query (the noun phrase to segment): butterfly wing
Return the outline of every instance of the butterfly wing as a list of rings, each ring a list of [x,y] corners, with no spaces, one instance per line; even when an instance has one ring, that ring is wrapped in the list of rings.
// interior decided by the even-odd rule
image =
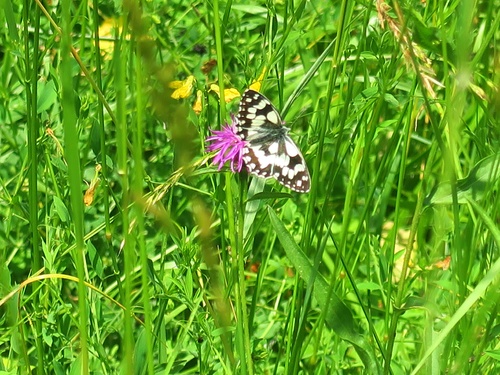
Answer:
[[[310,188],[310,178],[306,163],[299,149],[287,133],[288,129],[283,126],[281,118],[278,112],[269,100],[261,94],[252,90],[246,90],[240,103],[237,128],[238,134],[247,144],[243,151],[243,159],[249,173],[265,178],[275,178],[283,185],[297,192],[308,192]]]

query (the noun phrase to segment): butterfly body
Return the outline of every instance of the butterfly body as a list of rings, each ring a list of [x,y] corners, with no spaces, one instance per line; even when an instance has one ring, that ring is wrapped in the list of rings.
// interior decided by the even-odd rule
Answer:
[[[278,111],[266,97],[253,90],[246,90],[241,100],[239,109],[237,131],[240,138],[246,142],[246,146],[243,150],[243,159],[249,173],[264,178],[274,178],[283,185],[295,191],[304,193],[310,191],[310,175],[305,161],[298,147],[288,135],[288,129],[284,126]]]

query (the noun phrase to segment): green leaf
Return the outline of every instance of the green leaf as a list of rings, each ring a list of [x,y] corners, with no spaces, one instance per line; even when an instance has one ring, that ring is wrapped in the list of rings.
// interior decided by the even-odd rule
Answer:
[[[262,194],[265,184],[265,180],[260,178],[252,178],[250,184],[247,195],[248,196],[248,200],[245,206],[245,214],[243,234],[243,238],[246,239],[251,227],[253,224],[261,202],[259,198],[253,198],[261,194]]]
[[[394,106],[396,108],[400,107],[400,103],[399,102],[396,98],[396,97],[391,94],[387,93],[385,93],[384,96],[385,101],[390,104]]]
[[[70,375],[79,375],[83,373],[82,368],[82,354],[80,353],[76,358],[72,365],[71,366]]]
[[[496,350],[492,350],[494,351],[485,351],[484,354],[489,356],[494,359],[498,361],[500,361],[500,351]]]
[[[380,290],[381,288],[382,287],[378,284],[374,282],[368,281],[364,282],[362,282],[357,285],[358,291],[369,290],[373,291],[374,290]]]
[[[267,12],[267,8],[261,6],[253,5],[246,5],[242,4],[240,5],[236,4],[232,6],[232,10],[237,10],[245,13],[262,15],[266,15],[268,11]]]
[[[12,6],[12,1],[8,0],[4,0],[0,2],[0,5],[4,12],[5,16],[5,20],[7,24],[9,32],[9,38],[13,41],[18,42],[19,38],[17,24],[16,20],[17,18],[15,14],[13,4]]]
[[[268,211],[271,222],[284,249],[288,257],[296,269],[300,277],[308,284],[313,283],[313,294],[324,313],[325,321],[326,325],[336,333],[341,338],[351,343],[354,347],[366,368],[366,373],[375,374],[381,374],[381,369],[377,361],[373,347],[366,339],[364,334],[360,333],[355,325],[352,313],[332,289],[322,275],[318,273],[302,250],[295,242],[292,237],[274,211],[269,206]]]
[[[62,200],[58,197],[57,196],[53,196],[53,206],[56,212],[60,218],[63,222],[69,222],[70,220],[70,215],[68,210],[66,206]]]
[[[473,200],[477,202],[484,199],[485,195],[489,194],[493,185],[497,182],[500,177],[500,154],[495,154],[479,161],[472,169],[466,178],[457,181],[457,199],[459,204],[464,204],[469,200]],[[427,197],[426,204],[453,204],[451,182],[443,182]]]
[[[282,192],[263,192],[261,193],[257,193],[247,200],[247,202],[254,200],[274,199],[281,198],[292,198],[292,196],[290,193]]]
[[[141,371],[147,366],[147,343],[145,337],[144,328],[141,326],[135,346],[134,351],[134,365],[135,367],[134,374],[146,373]]]
[[[377,96],[379,93],[378,87],[376,86],[372,86],[374,87],[370,87],[362,91],[362,96],[365,98],[371,98]]]
[[[104,279],[104,272],[103,263],[99,253],[92,243],[91,241],[87,242],[87,249],[89,257],[93,266],[94,271],[95,271],[97,276],[102,280]]]
[[[486,273],[484,277],[477,283],[476,287],[472,290],[468,296],[458,308],[451,318],[448,319],[445,327],[441,329],[438,335],[433,338],[432,344],[428,347],[418,363],[412,371],[411,375],[416,375],[424,365],[431,354],[446,340],[453,329],[467,313],[473,310],[473,306],[483,297],[488,287],[492,286],[494,291],[498,290],[498,276],[500,273],[500,259],[497,259]],[[500,231],[497,226],[497,224],[476,201],[470,200],[468,203],[472,206],[485,225],[489,230],[494,240],[496,246],[500,248]]]
[[[3,323],[4,327],[12,327],[16,325],[19,312],[18,311],[18,307],[15,298],[10,298],[3,306],[2,316],[4,320]],[[5,262],[0,265],[0,295],[5,296],[13,289],[11,277],[11,272]]]
[[[38,93],[39,91],[38,100],[38,104],[37,113],[41,113],[47,110],[56,102],[57,96],[55,85],[53,81],[43,82],[45,81],[38,81]]]

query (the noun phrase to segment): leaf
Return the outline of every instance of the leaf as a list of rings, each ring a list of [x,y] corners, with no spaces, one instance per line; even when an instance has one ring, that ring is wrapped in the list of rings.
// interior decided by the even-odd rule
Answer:
[[[325,321],[326,325],[336,333],[341,338],[351,343],[354,347],[366,368],[366,373],[375,374],[380,374],[381,371],[372,346],[358,330],[355,325],[352,313],[332,289],[322,275],[317,272],[312,265],[307,257],[295,242],[292,237],[274,211],[269,206],[268,211],[271,222],[284,249],[288,257],[296,269],[300,277],[308,284],[313,283],[313,294],[324,313]]]
[[[19,38],[17,24],[16,20],[17,18],[15,14],[13,5],[11,0],[5,0],[0,3],[5,15],[5,20],[8,27],[9,33],[9,38],[17,43],[19,42]],[[6,66],[8,65],[3,65]]]
[[[473,200],[477,202],[484,199],[485,195],[491,193],[491,188],[500,179],[500,154],[496,154],[485,158],[478,162],[472,169],[467,177],[457,181],[457,199],[459,204],[464,204],[469,200]],[[442,182],[436,188],[426,199],[427,204],[453,204],[451,182]]]
[[[494,359],[498,361],[500,361],[500,351],[498,350],[488,350],[484,352],[484,354],[489,356]]]
[[[374,282],[368,281],[364,282],[362,282],[357,285],[358,291],[371,290],[369,291],[380,290],[381,288],[382,287],[378,284]]]
[[[70,221],[70,215],[68,210],[66,206],[62,200],[58,197],[57,196],[53,196],[53,206],[60,219],[65,223]]]
[[[71,367],[69,374],[72,375],[78,375],[82,374],[83,370],[82,365],[82,353],[80,353],[76,358],[72,364]]]
[[[16,301],[15,299],[9,299],[2,311],[2,318],[4,327],[11,327],[15,326],[17,322],[17,318],[19,313]],[[11,273],[6,263],[2,263],[0,266],[0,295],[3,296],[7,295],[13,288],[12,286]]]
[[[433,339],[432,344],[428,347],[418,363],[412,371],[411,375],[416,375],[425,364],[427,360],[431,355],[448,337],[454,328],[466,314],[473,310],[475,305],[480,299],[484,297],[486,289],[491,286],[496,293],[499,285],[498,276],[500,273],[500,259],[497,259],[471,292],[455,312],[452,317],[448,318],[447,323]],[[496,246],[500,248],[500,231],[497,226],[497,224],[476,201],[470,200],[468,203],[473,207],[478,215],[482,220],[484,224],[489,230],[494,240]]]
[[[396,98],[396,97],[388,93],[385,93],[384,96],[384,100],[388,103],[395,107],[395,108],[399,108],[400,107],[400,103],[399,102]]]
[[[87,241],[87,251],[94,270],[97,276],[102,280],[104,279],[104,269],[102,260],[99,253],[91,241]]]
[[[240,5],[236,4],[232,6],[232,10],[237,10],[245,13],[262,15],[266,15],[268,11],[267,8],[261,6],[253,5],[246,5],[242,4]]]
[[[253,197],[259,194],[262,194],[265,184],[265,180],[260,178],[252,178],[250,184],[248,191],[248,200],[245,206],[245,213],[243,234],[243,238],[246,239],[249,232],[255,220],[261,201],[260,199],[253,199]]]
[[[247,203],[248,202],[255,200],[273,199],[286,198],[290,198],[294,197],[289,193],[283,192],[270,191],[268,192],[264,192],[258,193],[247,199]]]
[[[134,365],[135,367],[134,374],[141,374],[142,370],[147,367],[147,345],[145,332],[143,327],[141,327],[138,336],[137,340],[135,344],[134,353]]]
[[[38,81],[38,91],[39,93],[38,98],[38,102],[37,113],[41,113],[47,110],[56,102],[57,96],[54,81],[50,81],[46,82],[42,81]]]

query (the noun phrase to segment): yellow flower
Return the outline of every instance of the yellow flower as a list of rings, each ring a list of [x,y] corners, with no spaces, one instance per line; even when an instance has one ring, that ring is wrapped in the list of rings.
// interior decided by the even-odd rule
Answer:
[[[99,164],[98,163],[95,169],[95,175],[91,182],[91,183],[84,196],[84,203],[87,207],[91,205],[92,205],[94,198],[95,192],[98,187],[100,183],[99,174],[102,169],[101,165]]]
[[[122,33],[123,26],[123,22],[122,18],[105,18],[99,27],[99,46],[102,54],[107,61],[111,59],[115,43],[115,39],[116,35]],[[130,39],[127,34],[126,39],[128,40]]]
[[[249,89],[251,89],[255,91],[260,92],[261,87],[266,73],[267,73],[267,68],[264,67],[261,74],[260,75],[249,87]]]
[[[174,99],[180,99],[189,97],[192,93],[194,88],[195,78],[194,76],[190,75],[183,81],[173,81],[169,83],[169,87],[175,89],[171,96]]]
[[[202,109],[202,92],[203,91],[199,90],[197,92],[197,97],[195,102],[193,106],[193,111],[198,115],[201,113]]]
[[[224,92],[225,102],[228,103],[236,98],[241,96],[237,89],[232,88],[230,89],[225,89]],[[218,85],[214,84],[210,85],[210,90],[216,93],[220,96],[220,89]]]
[[[227,103],[233,100],[238,97],[240,97],[240,93],[236,89],[232,88],[230,89],[225,89],[224,92],[225,99],[226,103]]]

